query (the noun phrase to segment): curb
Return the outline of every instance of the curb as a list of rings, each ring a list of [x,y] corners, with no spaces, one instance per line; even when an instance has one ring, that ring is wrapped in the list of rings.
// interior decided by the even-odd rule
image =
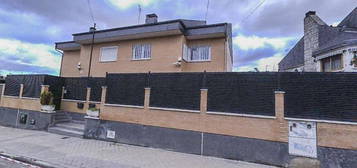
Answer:
[[[30,165],[36,166],[42,168],[59,168],[57,167],[52,164],[39,160],[27,157],[13,155],[0,151],[0,156],[11,159],[17,161],[27,164],[32,164]]]

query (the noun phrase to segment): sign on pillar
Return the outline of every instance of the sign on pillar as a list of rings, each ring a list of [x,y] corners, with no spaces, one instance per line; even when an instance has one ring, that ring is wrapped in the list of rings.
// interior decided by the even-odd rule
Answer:
[[[289,154],[293,155],[302,156],[306,157],[317,158],[317,148],[316,123],[314,122],[305,122],[293,121],[289,121]]]

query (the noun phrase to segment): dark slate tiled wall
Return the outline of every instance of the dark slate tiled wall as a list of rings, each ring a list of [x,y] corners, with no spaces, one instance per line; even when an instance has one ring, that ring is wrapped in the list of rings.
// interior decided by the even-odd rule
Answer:
[[[285,115],[288,117],[293,117],[313,119],[320,119],[344,121],[357,121],[357,73],[281,73],[281,89],[286,92],[285,97]]]
[[[65,78],[64,80],[64,84],[66,91],[65,95],[64,93],[64,97],[65,99],[78,100],[86,100],[86,96],[88,83],[88,78]]]
[[[265,115],[273,116],[275,114],[274,93],[278,88],[278,82],[276,73],[208,73],[206,82],[208,90],[208,111],[212,111],[232,113],[248,114]]]
[[[150,79],[151,94],[150,97],[150,107],[156,107],[173,108],[180,109],[199,110],[200,106],[200,90],[202,87],[202,81],[203,73],[158,73],[156,74],[151,74]]]
[[[144,88],[146,87],[147,83],[147,74],[109,74],[106,79],[107,83],[107,92],[106,103],[113,104],[132,105],[143,106],[144,104]]]
[[[90,101],[93,101],[100,102],[101,100],[102,86],[106,86],[106,80],[103,76],[103,78],[99,77],[94,77],[96,78],[89,78],[89,86],[91,89]]]
[[[44,79],[46,75],[8,75],[6,78],[5,83],[6,85],[4,94],[8,96],[19,96],[20,88],[20,84],[24,84],[23,96],[26,97],[38,98],[40,97],[41,87],[44,83]]]

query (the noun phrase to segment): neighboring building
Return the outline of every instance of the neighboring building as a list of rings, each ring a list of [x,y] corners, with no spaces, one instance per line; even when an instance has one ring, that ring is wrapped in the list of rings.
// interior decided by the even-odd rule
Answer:
[[[181,19],[168,21],[158,22],[158,18],[154,13],[146,16],[146,24],[96,31],[92,28],[89,32],[73,34],[73,41],[56,43],[56,49],[63,50],[63,56],[61,66],[61,76],[66,77],[92,76],[97,77],[105,76],[106,72],[111,73],[142,73],[150,71],[153,72],[201,72],[205,71],[216,72],[224,72],[232,70],[232,25],[227,23],[207,25],[205,21],[191,20],[185,20]],[[94,31],[94,41],[93,50],[91,47],[93,36]],[[91,50],[92,50],[92,60],[90,60]]]
[[[304,36],[299,41],[282,60],[279,64],[279,71],[297,71],[320,72],[357,72],[357,8],[355,8],[337,27],[329,26],[316,15],[316,12],[312,11],[308,12],[304,20]]]

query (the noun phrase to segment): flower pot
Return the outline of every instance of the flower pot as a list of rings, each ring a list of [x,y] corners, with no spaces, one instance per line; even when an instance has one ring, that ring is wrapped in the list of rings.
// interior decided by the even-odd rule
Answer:
[[[86,112],[88,116],[98,118],[99,116],[99,110],[87,110]]]
[[[55,111],[55,105],[41,105],[41,112],[54,113]]]

